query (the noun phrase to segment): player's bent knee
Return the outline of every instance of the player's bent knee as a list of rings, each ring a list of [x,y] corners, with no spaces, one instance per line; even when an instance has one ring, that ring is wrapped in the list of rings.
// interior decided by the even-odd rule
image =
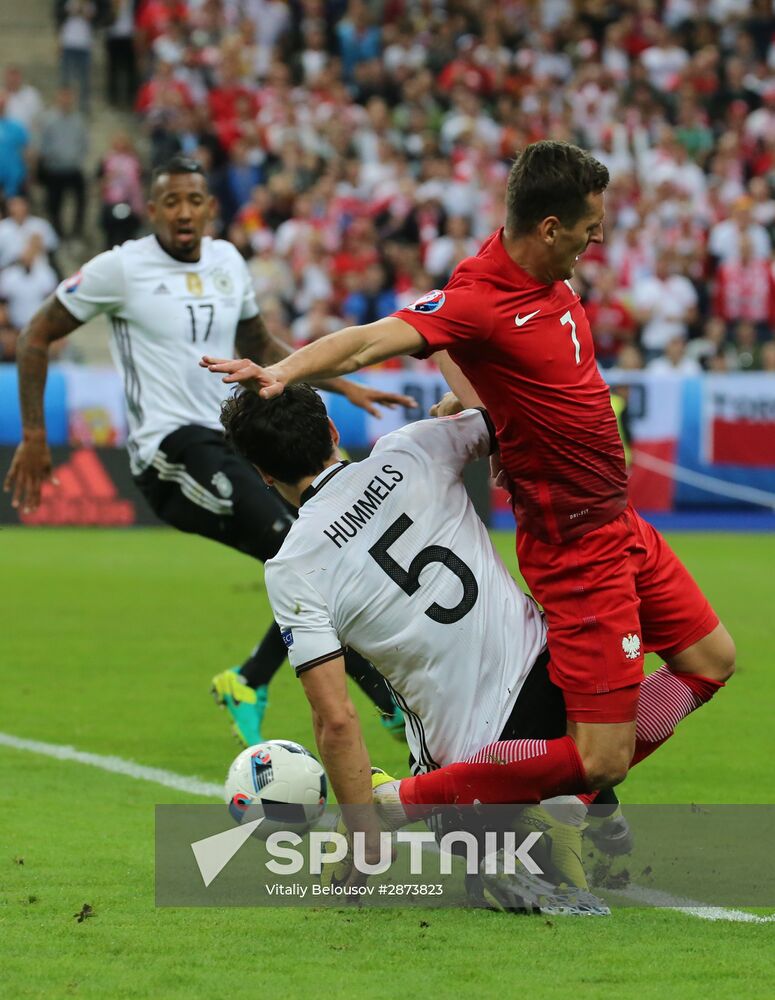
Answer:
[[[729,633],[724,629],[720,641],[717,669],[718,672],[717,679],[721,681],[726,681],[734,674],[736,666],[736,647],[734,641]]]
[[[587,758],[582,758],[584,764],[587,780],[590,790],[597,790],[617,785],[624,780],[628,772],[632,753],[618,752],[604,758],[597,755],[593,755]]]
[[[728,680],[733,675],[735,668],[736,650],[734,641],[724,626],[719,623],[710,633],[677,655],[667,660],[670,669],[680,673],[697,674],[722,683]]]

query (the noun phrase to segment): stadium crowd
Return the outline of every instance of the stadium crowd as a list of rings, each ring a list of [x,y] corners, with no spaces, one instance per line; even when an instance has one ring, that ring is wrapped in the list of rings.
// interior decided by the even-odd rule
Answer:
[[[506,0],[492,5],[471,0],[173,0],[117,0],[112,4],[67,0],[58,6],[62,86],[49,108],[16,68],[6,66],[0,104],[0,184],[4,193],[0,251],[0,358],[12,359],[15,333],[54,286],[58,242],[82,235],[86,204],[92,50],[103,35],[107,68],[106,100],[135,114],[137,144],[127,132],[117,132],[100,162],[100,222],[106,247],[136,235],[142,228],[143,184],[149,170],[179,151],[203,162],[219,204],[213,231],[233,241],[248,260],[268,330],[301,344],[349,323],[369,322],[444,284],[456,264],[502,223],[504,182],[515,150],[544,137],[572,141],[590,149],[610,170],[604,245],[590,247],[577,270],[602,367],[684,373],[775,369],[775,25],[771,0]],[[63,233],[62,203],[72,197],[71,228]]]

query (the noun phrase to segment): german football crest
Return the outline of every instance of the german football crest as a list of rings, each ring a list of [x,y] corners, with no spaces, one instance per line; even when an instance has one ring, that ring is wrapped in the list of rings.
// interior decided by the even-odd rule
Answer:
[[[229,295],[233,293],[234,287],[231,276],[227,273],[220,270],[215,270],[212,275],[213,284],[216,290],[223,295]]]
[[[201,278],[197,273],[188,272],[186,275],[186,283],[189,293],[196,296],[201,296],[203,293],[203,283]]]
[[[211,482],[223,499],[229,499],[233,493],[233,486],[230,480],[222,471],[217,471],[211,478]]]

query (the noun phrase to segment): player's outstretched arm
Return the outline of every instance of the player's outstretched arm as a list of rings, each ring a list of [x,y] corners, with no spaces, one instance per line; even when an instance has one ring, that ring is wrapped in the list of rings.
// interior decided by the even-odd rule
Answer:
[[[258,367],[271,366],[293,354],[291,346],[283,341],[272,337],[267,330],[259,314],[238,324],[235,345],[243,361],[249,360],[255,363]],[[385,391],[340,378],[326,379],[315,378],[311,380],[315,387],[342,395],[355,405],[376,417],[382,416],[377,406],[392,408],[399,406],[414,408],[417,404],[412,397]]]
[[[19,393],[23,432],[23,438],[16,450],[4,483],[5,492],[12,492],[12,505],[26,512],[34,511],[39,505],[42,485],[47,481],[56,482],[52,474],[52,461],[46,437],[43,401],[47,375],[49,346],[53,342],[66,336],[82,324],[52,295],[44,303],[20,335],[17,344],[17,361]]]
[[[203,357],[201,364],[211,371],[222,373],[224,383],[246,383],[265,398],[271,398],[281,393],[286,385],[301,382],[315,382],[321,379],[333,379],[398,355],[415,353],[424,347],[424,340],[411,325],[395,317],[389,317],[364,326],[350,327],[324,337],[304,347],[285,358],[265,367],[243,359],[237,360]]]

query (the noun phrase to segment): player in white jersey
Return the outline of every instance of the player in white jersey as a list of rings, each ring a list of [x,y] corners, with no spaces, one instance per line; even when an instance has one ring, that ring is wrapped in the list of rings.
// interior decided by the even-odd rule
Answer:
[[[266,584],[270,600],[288,646],[291,663],[299,675],[350,646],[367,653],[393,687],[406,718],[407,739],[419,771],[465,759],[502,733],[527,674],[546,646],[546,628],[536,604],[517,588],[496,552],[461,482],[462,470],[469,461],[489,454],[492,444],[491,431],[483,411],[470,410],[455,419],[423,420],[382,437],[369,457],[355,464],[337,463],[326,467],[303,492],[299,516],[278,554],[266,564]]]
[[[266,587],[292,663],[312,704],[324,763],[339,801],[359,803],[370,799],[369,763],[356,718],[350,719],[347,740],[342,737],[342,715],[349,716],[342,660],[343,649],[353,645],[372,661],[387,678],[405,711],[408,740],[418,773],[464,759],[503,734],[533,665],[545,661],[546,629],[538,606],[517,587],[492,545],[462,483],[462,470],[468,462],[488,454],[494,440],[486,413],[471,409],[454,418],[419,421],[381,438],[368,458],[356,463],[341,462],[336,447],[339,437],[322,401],[309,386],[298,385],[269,402],[245,390],[223,403],[222,420],[230,441],[300,513],[277,555],[266,564]]]
[[[266,362],[286,356],[291,349],[269,337],[260,316],[247,266],[232,243],[203,236],[214,207],[202,169],[197,162],[178,156],[154,173],[148,210],[154,233],[96,256],[58,287],[20,336],[17,352],[23,435],[5,482],[15,506],[32,511],[39,505],[42,483],[52,479],[51,457],[46,439],[43,404],[49,346],[101,312],[108,316],[112,326],[111,352],[123,377],[129,428],[128,449],[135,481],[157,515],[172,526],[217,540],[263,561],[276,553],[292,522],[292,515],[275,494],[266,488],[253,468],[226,446],[219,420],[221,388],[196,362],[205,348],[231,357],[237,352]],[[248,744],[259,741],[268,680],[285,658],[285,647],[274,625],[242,666],[217,675],[213,681],[216,698],[229,709],[238,735]],[[402,721],[382,680],[368,663],[353,655],[347,663],[352,674],[375,702],[390,727]],[[337,378],[325,385],[374,414],[376,403],[410,405],[412,401]]]
[[[516,740],[536,744],[565,731],[566,719],[562,693],[548,679],[545,623],[536,603],[517,587],[495,550],[462,482],[464,465],[493,451],[495,437],[489,418],[483,410],[468,410],[455,417],[415,422],[380,439],[369,457],[355,464],[342,461],[337,450],[338,434],[319,396],[307,385],[295,385],[269,401],[245,389],[223,403],[221,419],[231,442],[300,513],[277,555],[266,564],[266,588],[293,665],[311,704],[318,748],[338,801],[359,807],[372,801],[370,762],[356,714],[346,690],[343,652],[352,645],[377,666],[390,683],[404,714],[415,775],[476,757],[478,752],[497,741]],[[555,822],[552,837],[552,863],[582,889],[586,885],[580,861],[580,829]],[[574,798],[572,806],[583,820],[585,808]],[[543,809],[539,820],[552,819]]]

